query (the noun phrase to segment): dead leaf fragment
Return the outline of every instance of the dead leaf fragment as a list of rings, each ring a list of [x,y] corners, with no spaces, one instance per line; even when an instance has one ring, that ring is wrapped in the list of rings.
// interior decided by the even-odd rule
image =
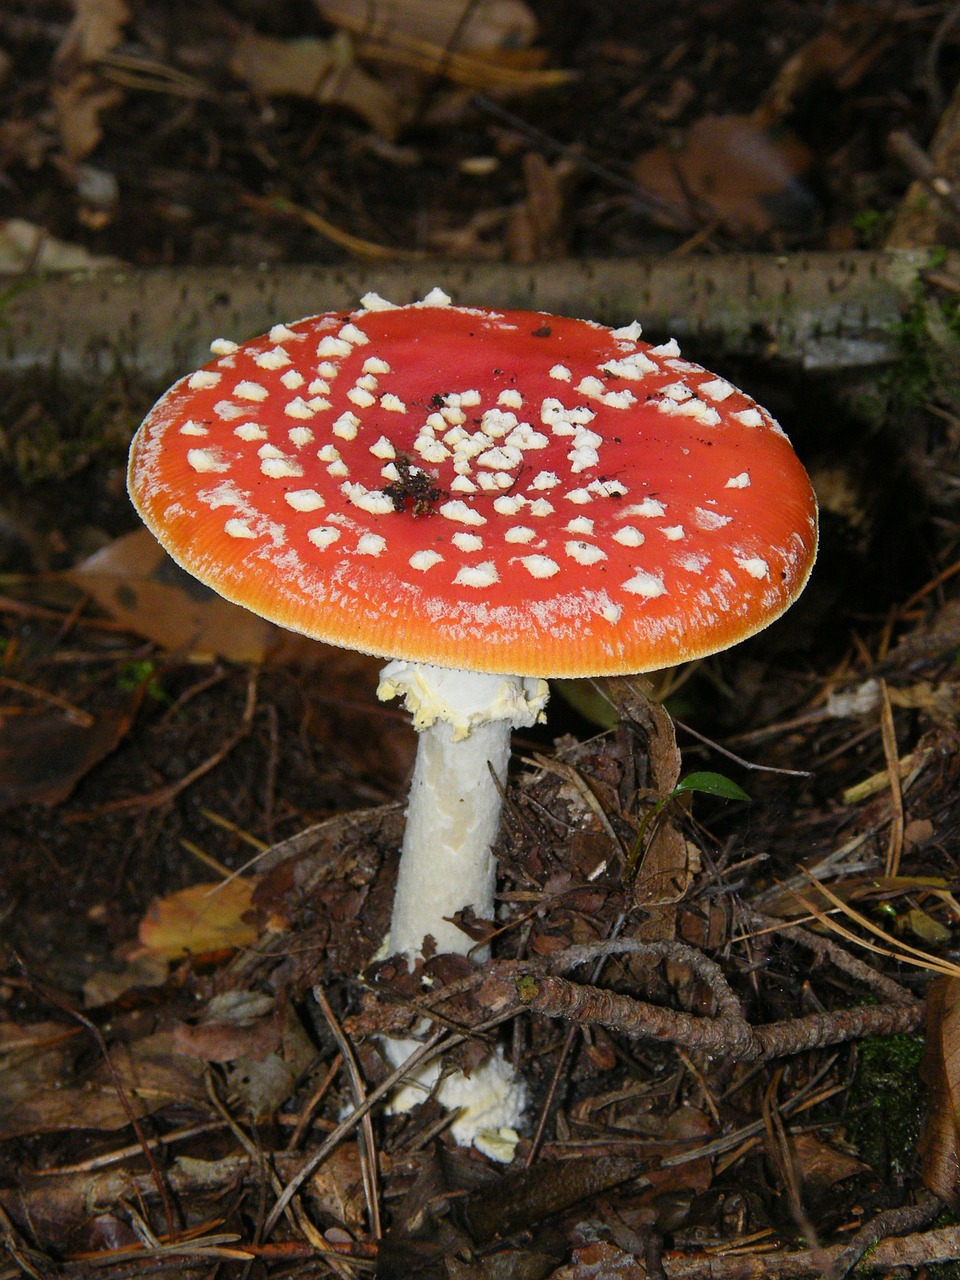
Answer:
[[[538,152],[528,152],[523,158],[523,170],[527,191],[525,199],[514,208],[506,229],[508,260],[523,263],[564,256],[565,250],[562,232],[562,222],[564,207],[563,189],[564,179],[569,177],[571,165],[565,160],[551,166]]]
[[[0,1080],[0,1140],[48,1132],[88,1129],[114,1131],[128,1126],[130,1112],[138,1116],[152,1114],[168,1106],[206,1107],[206,1096],[201,1082],[203,1064],[174,1054],[169,1035],[160,1033],[129,1043],[110,1046],[110,1067],[102,1059],[78,1086],[71,1083],[69,1067],[55,1054],[49,1058],[51,1070],[41,1075],[34,1065],[22,1067],[17,1075],[7,1072]]]
[[[374,6],[366,0],[316,0],[317,7],[327,22],[373,38],[422,41],[464,52],[474,52],[526,48],[538,34],[536,20],[530,9],[520,0],[481,0],[477,3],[466,3],[462,0],[381,0]]]
[[[56,61],[58,67],[72,61],[84,64],[91,64],[113,50],[122,40],[125,26],[131,16],[125,0],[73,0],[74,16],[57,50]]]
[[[290,1097],[298,1077],[308,1069],[316,1051],[291,1004],[261,992],[232,990],[213,997],[207,1004],[202,1021],[195,1024],[181,1023],[174,1028],[173,1037],[177,1051],[190,1057],[224,1064],[224,1071],[232,1093],[251,1116],[262,1116],[274,1112]]]
[[[122,102],[122,92],[115,87],[105,86],[93,72],[82,70],[66,84],[54,87],[51,94],[56,113],[58,131],[65,156],[70,161],[80,161],[93,152],[103,136],[103,129],[100,123],[100,114]]]
[[[814,1187],[829,1188],[846,1179],[860,1173],[869,1172],[870,1165],[848,1152],[844,1152],[822,1141],[814,1133],[800,1133],[791,1139],[791,1151],[804,1183]]]
[[[358,1144],[347,1142],[336,1148],[322,1163],[304,1187],[305,1194],[312,1202],[315,1211],[332,1216],[352,1230],[362,1229],[365,1221],[365,1203],[363,1193],[363,1176],[360,1153]]]
[[[390,0],[374,6],[362,0],[315,0],[326,20],[355,37],[358,57],[383,64],[386,74],[394,66],[420,76],[439,77],[466,88],[488,92],[500,89],[521,92],[568,82],[577,73],[561,68],[543,68],[544,50],[530,47],[538,32],[534,14],[519,0],[483,0],[479,3],[465,3],[461,0]]]
[[[624,1251],[614,1244],[606,1241],[595,1241],[573,1251],[572,1262],[553,1272],[553,1280],[594,1280],[598,1277],[605,1277],[609,1280],[646,1280],[649,1274],[644,1261]]]
[[[198,884],[154,900],[140,924],[138,934],[143,947],[171,959],[251,945],[257,938],[256,929],[242,918],[250,908],[255,879],[249,877],[237,877],[215,884]]]
[[[234,47],[231,59],[231,70],[261,97],[293,96],[343,108],[360,116],[379,134],[388,139],[395,138],[402,116],[401,102],[381,82],[374,79],[355,64],[349,40],[336,37],[327,41],[313,38],[277,39],[248,30],[241,35]]]
[[[217,655],[230,661],[263,663],[268,657],[320,650],[316,643],[290,634],[250,612],[228,602],[177,567],[147,530],[141,529],[118,539],[66,574],[69,580],[93,597],[102,608],[133,631],[169,649]]]
[[[0,813],[21,804],[57,805],[67,799],[81,778],[115,749],[129,727],[130,717],[126,711],[101,712],[92,725],[77,723],[59,711],[44,711],[36,714],[0,717]]]
[[[745,237],[766,234],[774,230],[805,231],[816,217],[816,202],[802,179],[812,160],[805,145],[783,130],[769,131],[750,116],[704,116],[690,127],[683,147],[674,152],[660,146],[642,155],[634,167],[634,179],[662,208],[657,220],[673,229],[688,230],[715,221],[730,235]]]
[[[124,0],[74,0],[74,17],[57,51],[55,63],[60,78],[51,91],[61,143],[67,160],[73,162],[81,160],[95,149],[103,134],[98,118],[102,112],[119,104],[123,95],[119,89],[105,84],[94,69],[96,62],[112,52],[123,40],[125,26],[131,15]]]
[[[952,1207],[960,1206],[960,979],[941,977],[932,982],[927,998],[926,1044],[920,1073],[929,1090],[928,1110],[918,1149],[921,1157],[923,1181],[929,1190]]]
[[[206,1007],[202,1021],[195,1023],[179,1023],[174,1030],[174,1041],[180,1052],[211,1062],[230,1062],[242,1057],[262,1060],[278,1046],[281,1035],[281,1026],[273,999],[265,993],[233,990],[211,998]]]
[[[677,820],[681,805],[670,805],[663,810],[647,842],[637,869],[634,884],[634,900],[647,914],[637,933],[647,940],[674,938],[676,929],[676,905],[685,895],[695,868],[691,848]],[[603,681],[602,688],[615,706],[620,717],[640,727],[646,740],[651,796],[651,803],[672,793],[680,777],[681,760],[672,719],[664,707],[651,696],[652,685],[645,679],[615,677]]]

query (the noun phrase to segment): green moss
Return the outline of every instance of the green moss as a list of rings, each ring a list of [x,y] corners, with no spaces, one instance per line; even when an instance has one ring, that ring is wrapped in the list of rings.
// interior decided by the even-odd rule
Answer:
[[[880,382],[880,388],[886,399],[888,411],[915,408],[936,400],[957,404],[960,400],[960,302],[955,294],[945,294],[928,286],[919,276],[913,289],[913,299],[892,330],[898,353],[896,361]],[[936,253],[930,259],[930,269],[935,269]]]
[[[142,686],[147,697],[160,702],[169,702],[169,698],[164,692],[160,683],[156,664],[151,659],[127,662],[118,670],[116,678],[117,687],[124,692],[133,692]]]
[[[914,1165],[916,1143],[919,1136],[924,1112],[925,1090],[918,1074],[923,1052],[923,1038],[907,1035],[868,1038],[859,1045],[855,1073],[849,1090],[847,1136],[867,1162],[883,1176],[905,1176]]]
[[[878,247],[882,244],[892,220],[891,214],[882,212],[872,208],[860,210],[852,219],[852,226],[858,238],[859,247],[870,249]]]

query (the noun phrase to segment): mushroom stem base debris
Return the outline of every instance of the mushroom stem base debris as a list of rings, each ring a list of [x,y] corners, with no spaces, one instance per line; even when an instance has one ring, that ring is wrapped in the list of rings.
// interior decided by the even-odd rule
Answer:
[[[491,1159],[508,1164],[513,1158],[519,1137],[515,1127],[521,1120],[527,1101],[527,1089],[523,1079],[518,1079],[498,1044],[467,1076],[458,1070],[441,1074],[441,1064],[433,1061],[409,1074],[391,1097],[388,1108],[392,1114],[402,1114],[433,1096],[446,1111],[458,1113],[448,1128],[452,1136],[460,1146],[474,1145]],[[421,1045],[417,1040],[385,1039],[382,1044],[385,1055],[392,1066],[401,1066]]]
[[[449,919],[467,907],[480,919],[493,919],[496,866],[493,851],[499,823],[513,727],[532,726],[541,715],[549,693],[545,680],[477,673],[396,660],[383,668],[378,694],[383,700],[402,694],[420,736],[410,795],[389,939],[390,950],[413,961],[430,935],[439,953],[472,954],[480,962],[490,955]]]

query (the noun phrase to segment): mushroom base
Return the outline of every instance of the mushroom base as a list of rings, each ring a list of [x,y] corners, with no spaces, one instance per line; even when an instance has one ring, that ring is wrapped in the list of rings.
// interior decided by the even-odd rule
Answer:
[[[467,1076],[457,1070],[441,1076],[440,1063],[432,1062],[412,1073],[391,1097],[388,1112],[401,1115],[433,1095],[445,1110],[459,1113],[448,1128],[457,1144],[463,1146],[475,1145],[492,1159],[506,1164],[512,1160],[519,1138],[515,1126],[520,1123],[527,1101],[527,1088],[497,1047]],[[399,1066],[421,1046],[418,1041],[384,1039],[381,1045],[391,1066]]]

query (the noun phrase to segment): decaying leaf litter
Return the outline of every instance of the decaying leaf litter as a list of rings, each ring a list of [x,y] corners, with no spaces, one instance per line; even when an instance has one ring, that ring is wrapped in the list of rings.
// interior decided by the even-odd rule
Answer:
[[[676,1275],[713,1270],[838,1274],[878,1239],[871,1266],[918,1265],[957,1257],[957,1229],[936,1211],[955,1197],[953,808],[956,790],[955,395],[949,368],[955,283],[935,264],[902,333],[904,360],[877,389],[887,412],[865,434],[848,402],[831,408],[896,463],[896,490],[828,448],[818,474],[827,513],[820,588],[779,633],[672,680],[667,704],[683,724],[681,766],[659,716],[631,686],[570,691],[577,706],[527,743],[507,800],[496,961],[479,975],[451,956],[427,961],[429,984],[373,957],[386,927],[412,742],[402,718],[374,701],[375,663],[298,644],[198,597],[134,528],[121,496],[122,446],[153,394],[122,379],[86,417],[51,430],[63,408],[37,388],[7,387],[4,412],[6,568],[49,571],[6,580],[3,602],[4,983],[0,1210],[10,1273],[256,1266],[402,1275]],[[881,153],[884,134],[907,123],[932,147],[935,93],[948,98],[956,51],[947,6],[858,21],[855,11],[798,23],[754,83],[724,75],[723,22],[744,21],[746,6],[719,10],[712,36],[693,32],[682,10],[653,70],[620,27],[597,31],[611,73],[604,90],[636,131],[582,133],[586,161],[632,158],[628,192],[530,130],[562,143],[569,120],[541,104],[573,101],[565,72],[591,83],[589,62],[555,19],[527,22],[520,56],[485,58],[518,80],[508,94],[471,64],[452,74],[415,43],[423,33],[315,24],[296,34],[251,15],[209,47],[235,60],[232,101],[208,64],[166,53],[139,12],[95,3],[51,10],[10,37],[58,54],[19,94],[5,145],[22,190],[6,195],[28,258],[69,245],[135,262],[245,258],[253,243],[290,260],[346,252],[473,253],[522,261],[553,254],[683,246],[843,244],[904,229],[903,168]],[[317,99],[304,156],[329,148],[329,164],[244,187],[232,153],[164,172],[139,161],[150,213],[133,244],[122,161],[126,106],[181,100],[188,135],[202,103],[251,113],[239,51],[259,41],[258,74],[270,39],[284,75],[303,58]],[[409,1030],[428,1011],[436,1023],[425,1050],[468,1067],[486,1038],[503,1035],[536,1088],[526,1132],[510,1169],[444,1145],[439,1109],[385,1118],[389,1082],[374,1035]],[[823,79],[864,128],[842,148],[808,134],[812,173],[762,145],[761,174],[728,211],[704,165],[722,140],[811,124],[796,104]],[[425,210],[391,147],[407,147],[455,176]],[[680,769],[728,776],[752,801],[670,794]],[[919,192],[911,236],[951,236],[951,213]],[[490,181],[488,150],[512,198],[457,204],[462,184]],[[431,153],[427,105],[460,123],[459,147]],[[356,156],[387,174],[380,204],[342,174]],[[248,88],[295,139],[289,98],[263,82]],[[417,106],[388,133],[376,120],[377,96]],[[355,99],[321,81],[323,57],[335,58]],[[113,173],[118,203],[90,209],[89,191]],[[803,407],[793,387],[783,414],[802,449]],[[244,219],[200,217],[218,191]],[[909,80],[892,73],[906,39],[918,53]],[[921,1059],[922,998],[936,1014]],[[751,762],[795,773],[758,773],[695,736]],[[622,873],[640,834],[637,878]]]

